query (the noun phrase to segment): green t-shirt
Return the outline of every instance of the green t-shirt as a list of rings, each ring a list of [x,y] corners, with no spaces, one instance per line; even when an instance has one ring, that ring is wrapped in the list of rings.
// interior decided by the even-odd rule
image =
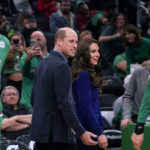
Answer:
[[[124,78],[127,74],[116,67],[118,63],[122,61],[126,61],[126,53],[124,53],[126,52],[122,53],[116,56],[113,62],[113,68],[115,73],[119,78],[124,79]]]
[[[21,70],[23,74],[22,87],[21,96],[20,103],[23,104],[27,105],[28,107],[32,109],[32,107],[30,101],[31,94],[32,90],[33,84],[34,75],[36,67],[38,66],[41,60],[41,59],[37,57],[33,57],[30,63],[26,63],[25,60],[27,55],[25,53],[21,58],[20,63],[21,66]],[[47,56],[50,54],[48,53],[45,55]]]
[[[14,73],[21,72],[20,64],[20,60],[22,53],[20,52],[14,52],[14,66],[13,64],[12,68],[10,68],[6,65],[4,65],[4,73],[6,74],[10,74]]]
[[[98,12],[92,16],[91,21],[92,25],[97,26],[98,24],[98,19],[104,17],[104,16],[100,10],[99,12]]]
[[[150,39],[146,38],[142,38],[141,40],[141,44],[138,46],[134,46],[132,45],[126,48],[127,62],[127,74],[131,73],[130,72],[130,65],[133,64],[137,63],[141,64],[143,61],[148,60],[150,59]]]

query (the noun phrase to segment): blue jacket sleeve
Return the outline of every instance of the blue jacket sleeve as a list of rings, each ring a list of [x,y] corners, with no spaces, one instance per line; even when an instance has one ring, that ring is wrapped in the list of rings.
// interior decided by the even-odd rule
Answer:
[[[96,103],[96,109],[98,108],[98,104],[97,99],[92,99],[92,88],[89,73],[85,71],[84,71],[80,73],[80,77],[75,82],[77,97],[78,105],[80,113],[81,116],[80,117],[86,124],[88,129],[86,130],[89,130],[94,133],[98,135],[102,134],[103,132],[102,128],[103,124],[103,121],[100,125],[101,119],[102,121],[101,115],[99,111],[100,111],[100,109],[96,110],[97,111],[93,110],[93,109]]]

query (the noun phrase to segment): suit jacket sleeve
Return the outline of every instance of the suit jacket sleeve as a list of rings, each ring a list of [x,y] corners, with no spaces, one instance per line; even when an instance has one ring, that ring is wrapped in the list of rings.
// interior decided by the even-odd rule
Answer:
[[[57,104],[59,109],[62,113],[62,114],[67,126],[72,130],[74,134],[78,136],[82,135],[85,131],[84,129],[79,122],[76,116],[74,108],[74,102],[72,94],[72,88],[71,75],[69,66],[66,64],[61,64],[56,70],[54,74],[54,88],[57,100]]]

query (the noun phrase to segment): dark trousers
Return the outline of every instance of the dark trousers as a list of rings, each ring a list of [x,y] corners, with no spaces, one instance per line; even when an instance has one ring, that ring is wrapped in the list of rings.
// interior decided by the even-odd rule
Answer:
[[[40,143],[36,142],[35,145],[34,150],[77,150],[77,148],[76,144],[72,144],[60,143],[51,143],[53,144],[49,143]]]

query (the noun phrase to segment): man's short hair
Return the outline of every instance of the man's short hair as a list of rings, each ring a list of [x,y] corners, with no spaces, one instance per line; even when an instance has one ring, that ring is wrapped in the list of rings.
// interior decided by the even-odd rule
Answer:
[[[2,90],[1,95],[1,97],[4,97],[5,90],[8,89],[15,89],[16,92],[19,96],[19,92],[17,88],[13,86],[4,86],[6,87]]]
[[[66,31],[64,29],[61,29],[57,30],[57,31],[55,35],[54,41],[56,44],[57,39],[59,38],[63,40],[66,36]]]

